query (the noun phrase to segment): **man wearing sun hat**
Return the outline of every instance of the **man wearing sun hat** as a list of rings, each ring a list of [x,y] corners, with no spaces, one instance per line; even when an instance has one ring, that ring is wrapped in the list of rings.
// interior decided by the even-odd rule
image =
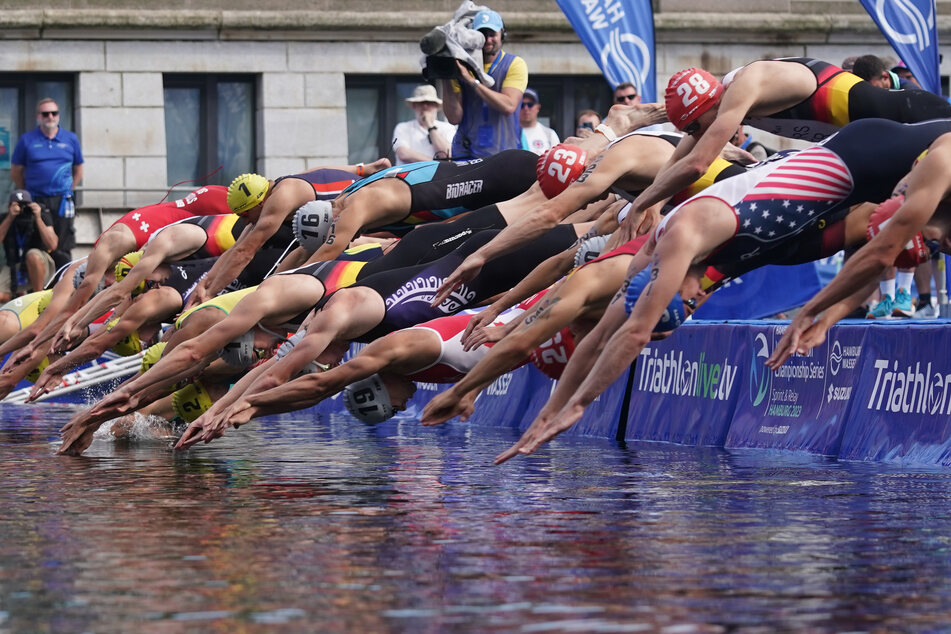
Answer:
[[[507,53],[501,49],[505,38],[505,29],[500,14],[491,10],[481,10],[474,16],[471,28],[483,34],[485,41],[482,51],[485,72],[495,81],[491,88],[479,79],[464,65],[456,59],[459,72],[457,78],[443,81],[444,111],[448,121],[458,126],[452,148],[452,157],[461,159],[486,157],[507,149],[519,148],[521,141],[519,114],[522,96],[528,84],[528,68],[522,58]]]
[[[438,96],[434,87],[428,84],[416,86],[411,96],[405,100],[415,113],[415,119],[398,123],[393,130],[393,147],[396,157],[396,165],[427,160],[449,158],[452,140],[455,133],[455,126],[447,122],[439,120],[435,117],[443,102]]]

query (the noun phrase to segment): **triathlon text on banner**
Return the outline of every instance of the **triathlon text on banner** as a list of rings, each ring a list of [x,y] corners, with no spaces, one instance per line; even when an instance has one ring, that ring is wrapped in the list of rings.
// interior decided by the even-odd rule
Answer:
[[[612,88],[627,81],[633,84],[644,102],[656,102],[656,87],[654,53],[654,36],[653,15],[650,0],[557,0],[558,4],[585,46],[597,63]]]
[[[863,6],[871,16],[903,62],[908,66],[923,88],[940,95],[939,62],[936,21],[935,0],[861,0]]]

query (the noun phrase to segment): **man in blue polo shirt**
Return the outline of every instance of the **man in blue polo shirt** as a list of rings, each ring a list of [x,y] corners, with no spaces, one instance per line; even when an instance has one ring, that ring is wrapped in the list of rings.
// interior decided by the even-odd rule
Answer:
[[[11,160],[10,176],[16,188],[27,190],[35,201],[49,209],[53,216],[54,227],[58,240],[58,248],[51,254],[58,268],[71,260],[71,250],[75,244],[73,190],[83,176],[83,159],[78,138],[74,133],[59,127],[59,107],[53,99],[47,98],[40,101],[37,106],[37,127],[21,136],[16,145]]]

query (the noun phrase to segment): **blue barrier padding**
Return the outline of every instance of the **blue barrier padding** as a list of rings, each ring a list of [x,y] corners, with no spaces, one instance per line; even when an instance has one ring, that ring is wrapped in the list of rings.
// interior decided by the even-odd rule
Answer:
[[[751,325],[746,328],[747,357],[737,359],[745,364],[747,380],[741,382],[737,402],[725,444],[729,448],[743,447],[794,450],[833,456],[838,454],[852,388],[860,373],[858,359],[868,328],[864,325],[837,326],[824,343],[807,356],[794,356],[777,372],[771,372],[764,364],[787,327],[784,323],[776,325]]]
[[[727,431],[745,373],[743,361],[748,358],[747,346],[741,333],[747,326],[688,322],[666,339],[652,343],[644,349],[635,364],[625,440],[663,441],[700,446],[723,446]]]
[[[852,405],[846,425],[839,456],[845,459],[895,462],[903,464],[951,465],[951,363],[948,358],[951,342],[951,327],[932,322],[912,326],[891,324],[869,328],[861,354],[861,371],[851,395]]]
[[[726,284],[714,293],[709,298],[695,313],[695,319],[709,320],[722,319],[758,319],[772,316],[804,304],[821,289],[819,267],[815,262],[792,266],[766,266],[752,271]]]
[[[626,371],[613,383],[592,403],[586,409],[579,421],[570,429],[562,434],[566,436],[592,436],[606,438],[616,438],[629,371]]]
[[[406,419],[418,420],[426,404],[437,395],[449,389],[451,384],[428,383],[416,382],[417,389],[412,398],[408,401],[406,410],[397,414],[397,418]]]
[[[470,422],[483,425],[518,428],[524,417],[524,413],[535,390],[535,384],[533,377],[534,368],[523,366],[501,376],[492,383],[478,396]]]

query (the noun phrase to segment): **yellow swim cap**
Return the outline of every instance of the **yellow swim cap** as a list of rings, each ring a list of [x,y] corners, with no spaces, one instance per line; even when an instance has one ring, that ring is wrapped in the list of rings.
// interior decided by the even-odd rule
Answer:
[[[144,252],[140,250],[123,255],[115,266],[114,271],[116,284],[120,282],[128,275],[131,270],[140,260]],[[133,297],[145,291],[145,281],[141,281],[132,292]]]
[[[149,369],[159,361],[168,343],[163,341],[155,344],[147,348],[141,360],[140,369],[140,374],[144,374]]]
[[[44,290],[40,296],[37,305],[37,315],[41,314],[50,304],[52,297],[52,290]]]
[[[228,189],[227,198],[227,203],[232,212],[240,216],[262,202],[270,186],[268,179],[258,174],[245,173],[240,175],[234,179]]]
[[[173,408],[177,416],[187,423],[191,423],[212,406],[212,400],[210,395],[199,380],[173,393],[172,398]]]
[[[48,357],[44,357],[38,366],[32,370],[27,374],[26,378],[29,382],[34,383],[38,380],[44,369],[50,365],[50,361]]]
[[[120,340],[112,347],[112,351],[121,356],[132,356],[142,351],[142,343],[137,331],[133,331],[128,335]],[[107,322],[105,328],[110,331],[118,322],[120,318],[116,317]]]

